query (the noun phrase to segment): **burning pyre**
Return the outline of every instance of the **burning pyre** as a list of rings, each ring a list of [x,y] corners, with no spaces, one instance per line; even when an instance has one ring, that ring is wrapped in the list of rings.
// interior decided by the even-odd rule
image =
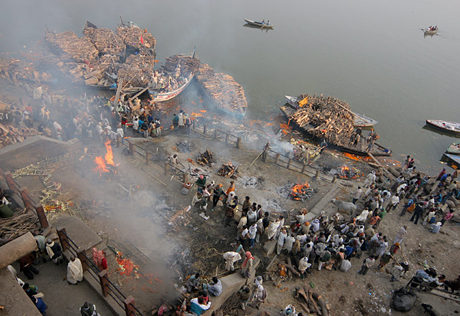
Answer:
[[[360,171],[357,169],[353,167],[354,168],[350,168],[346,165],[342,165],[341,167],[336,170],[338,171],[337,173],[338,177],[342,179],[356,179],[360,177],[361,175]]]
[[[106,153],[105,157],[99,156],[94,159],[96,166],[96,167],[92,169],[97,173],[99,173],[99,177],[100,177],[104,174],[108,173],[115,174],[117,173],[115,163],[114,165],[113,156],[113,152],[110,143],[109,139],[105,144],[106,149]]]
[[[290,199],[304,202],[305,200],[310,199],[312,195],[316,191],[312,188],[310,188],[310,186],[307,181],[305,183],[301,184],[302,183],[295,184],[289,183],[283,187],[279,188],[278,191],[279,194],[286,197],[286,199]]]
[[[238,175],[238,166],[233,166],[231,162],[227,163],[229,164],[223,164],[218,171],[218,175],[220,176],[227,177],[233,179],[237,179]]]

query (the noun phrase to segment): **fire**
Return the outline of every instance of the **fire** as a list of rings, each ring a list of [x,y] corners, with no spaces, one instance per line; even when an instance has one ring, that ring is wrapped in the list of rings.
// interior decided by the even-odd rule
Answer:
[[[110,172],[110,171],[107,166],[109,165],[114,166],[115,166],[113,160],[113,153],[112,148],[110,144],[110,140],[105,143],[106,151],[107,151],[105,157],[99,156],[95,158],[95,162],[97,166],[93,169],[94,171],[99,173],[100,174]]]
[[[208,111],[204,110],[200,110],[201,113],[206,113]]]
[[[110,146],[110,141],[107,141],[105,144],[105,145],[107,152],[105,156],[105,160],[107,163],[108,164],[114,166],[113,158],[113,154],[111,144]]]
[[[291,188],[291,192],[290,194],[293,200],[300,200],[302,199],[301,196],[307,193],[304,191],[310,187],[307,181],[303,184],[299,184],[301,183],[295,185]]]
[[[192,111],[191,116],[198,117],[202,117],[204,116],[200,113],[197,113],[193,112]]]

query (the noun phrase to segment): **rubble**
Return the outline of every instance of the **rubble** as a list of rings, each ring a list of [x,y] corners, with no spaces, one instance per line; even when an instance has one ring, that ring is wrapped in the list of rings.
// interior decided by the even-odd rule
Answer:
[[[185,153],[193,151],[196,147],[196,145],[192,142],[190,142],[186,140],[185,140],[178,143],[176,143],[175,149],[180,152]]]

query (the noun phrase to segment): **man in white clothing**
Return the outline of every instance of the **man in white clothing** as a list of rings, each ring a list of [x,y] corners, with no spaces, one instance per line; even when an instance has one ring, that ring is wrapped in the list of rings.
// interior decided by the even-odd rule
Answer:
[[[71,284],[76,284],[81,281],[83,280],[83,268],[81,262],[78,258],[76,258],[73,256],[71,256],[67,268],[67,281]]]

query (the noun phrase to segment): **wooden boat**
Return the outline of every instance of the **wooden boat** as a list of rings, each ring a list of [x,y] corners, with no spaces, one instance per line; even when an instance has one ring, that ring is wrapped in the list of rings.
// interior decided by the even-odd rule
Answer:
[[[168,92],[160,92],[158,93],[154,91],[149,91],[154,97],[154,101],[157,102],[165,102],[170,100],[174,98],[179,95],[182,91],[184,91],[193,79],[195,74],[191,73],[188,78],[185,78],[185,83],[181,86],[175,90]]]
[[[372,127],[379,122],[375,120],[364,115],[353,112],[347,109],[353,116],[353,123],[355,127]],[[295,108],[299,108],[299,101],[297,97],[290,96],[286,95],[285,97],[289,105],[293,106]]]
[[[460,155],[460,142],[454,142],[447,148],[446,152],[447,154]]]
[[[301,132],[319,141],[321,141],[311,133],[317,128],[312,125],[305,125],[301,127],[294,121],[290,119],[297,110],[291,106],[283,106],[279,108],[290,122],[288,123]],[[365,138],[361,137],[359,144],[356,146],[347,146],[335,144],[329,142],[328,145],[338,150],[349,153],[359,156],[369,156],[368,152],[366,151],[367,147],[367,142]],[[392,151],[377,143],[374,143],[374,145],[370,152],[374,156],[391,156]]]
[[[447,121],[441,120],[426,120],[426,124],[441,130],[448,133],[460,135],[460,123]]]
[[[424,35],[427,35],[432,36],[436,34],[438,30],[437,26],[434,30],[430,30],[430,28],[425,29],[424,31]]]
[[[272,29],[274,26],[270,24],[263,24],[262,22],[256,21],[251,20],[244,18],[245,22],[250,25],[256,26],[261,28],[265,28]]]
[[[444,156],[448,158],[451,163],[458,168],[460,167],[460,156],[449,154],[444,154]]]

